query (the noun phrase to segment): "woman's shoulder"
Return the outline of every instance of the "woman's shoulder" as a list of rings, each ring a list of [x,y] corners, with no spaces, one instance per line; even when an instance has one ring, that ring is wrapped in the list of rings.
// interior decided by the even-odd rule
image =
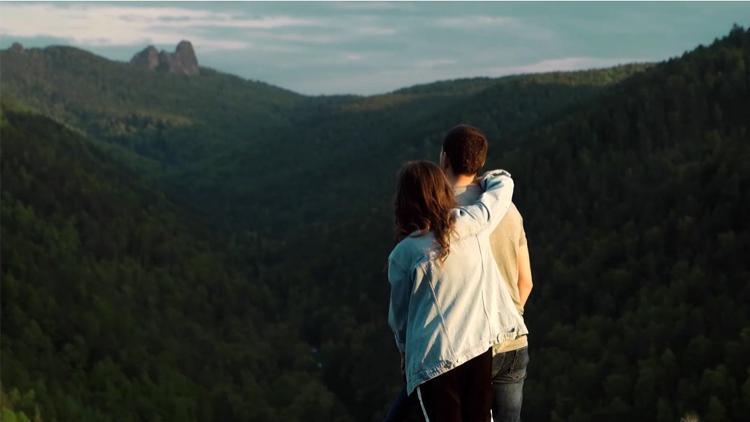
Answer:
[[[403,239],[394,247],[389,256],[389,261],[406,262],[415,263],[430,255],[431,252],[434,247],[434,236],[432,232],[427,233],[419,236],[414,235],[408,236]]]

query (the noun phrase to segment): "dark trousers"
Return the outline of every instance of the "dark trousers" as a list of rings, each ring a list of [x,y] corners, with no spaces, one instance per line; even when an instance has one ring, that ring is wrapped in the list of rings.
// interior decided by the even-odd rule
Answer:
[[[523,387],[529,361],[528,346],[523,348],[498,354],[493,359],[493,376],[492,380],[493,394],[493,401],[492,410],[494,422],[520,422],[521,409],[523,398]]]
[[[425,422],[489,422],[493,396],[491,383],[492,369],[492,354],[490,349],[484,353],[449,371],[424,383],[417,388],[416,393],[424,418]]]
[[[414,418],[415,413],[416,397],[416,392],[409,397],[406,392],[406,387],[402,388],[397,397],[392,404],[383,422],[402,422],[418,420]]]

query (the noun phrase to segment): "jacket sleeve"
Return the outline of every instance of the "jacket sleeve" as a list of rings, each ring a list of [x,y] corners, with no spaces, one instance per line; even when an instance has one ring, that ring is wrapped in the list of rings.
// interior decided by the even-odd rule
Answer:
[[[472,205],[462,206],[456,209],[456,224],[455,228],[457,235],[461,238],[474,235],[484,230],[493,230],[499,223],[505,215],[511,204],[514,187],[514,183],[509,173],[504,170],[495,170],[485,173],[480,180],[480,185],[484,190],[478,201]]]
[[[406,336],[406,330],[408,318],[408,312],[411,295],[411,286],[412,284],[411,275],[405,267],[405,263],[401,262],[392,256],[390,256],[388,266],[388,278],[390,285],[390,298],[388,320],[389,325],[394,334],[396,345],[400,352],[405,352]]]

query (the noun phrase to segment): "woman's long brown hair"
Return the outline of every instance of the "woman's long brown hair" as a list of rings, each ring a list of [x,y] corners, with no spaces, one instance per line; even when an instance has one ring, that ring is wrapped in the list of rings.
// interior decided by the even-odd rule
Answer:
[[[415,231],[432,231],[436,241],[441,249],[439,255],[441,260],[446,258],[449,252],[450,244],[450,238],[455,218],[451,211],[456,205],[453,191],[443,171],[436,165],[428,161],[411,161],[404,164],[399,172],[394,203],[395,215],[395,229],[397,242],[401,240]]]

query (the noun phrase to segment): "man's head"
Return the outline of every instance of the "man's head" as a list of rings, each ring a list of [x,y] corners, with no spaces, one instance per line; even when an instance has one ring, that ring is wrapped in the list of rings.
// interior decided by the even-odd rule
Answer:
[[[443,141],[443,145],[440,160],[440,164],[446,173],[456,176],[473,176],[481,170],[485,163],[487,155],[488,145],[486,137],[479,129],[468,125],[461,124],[451,129],[446,135]]]

